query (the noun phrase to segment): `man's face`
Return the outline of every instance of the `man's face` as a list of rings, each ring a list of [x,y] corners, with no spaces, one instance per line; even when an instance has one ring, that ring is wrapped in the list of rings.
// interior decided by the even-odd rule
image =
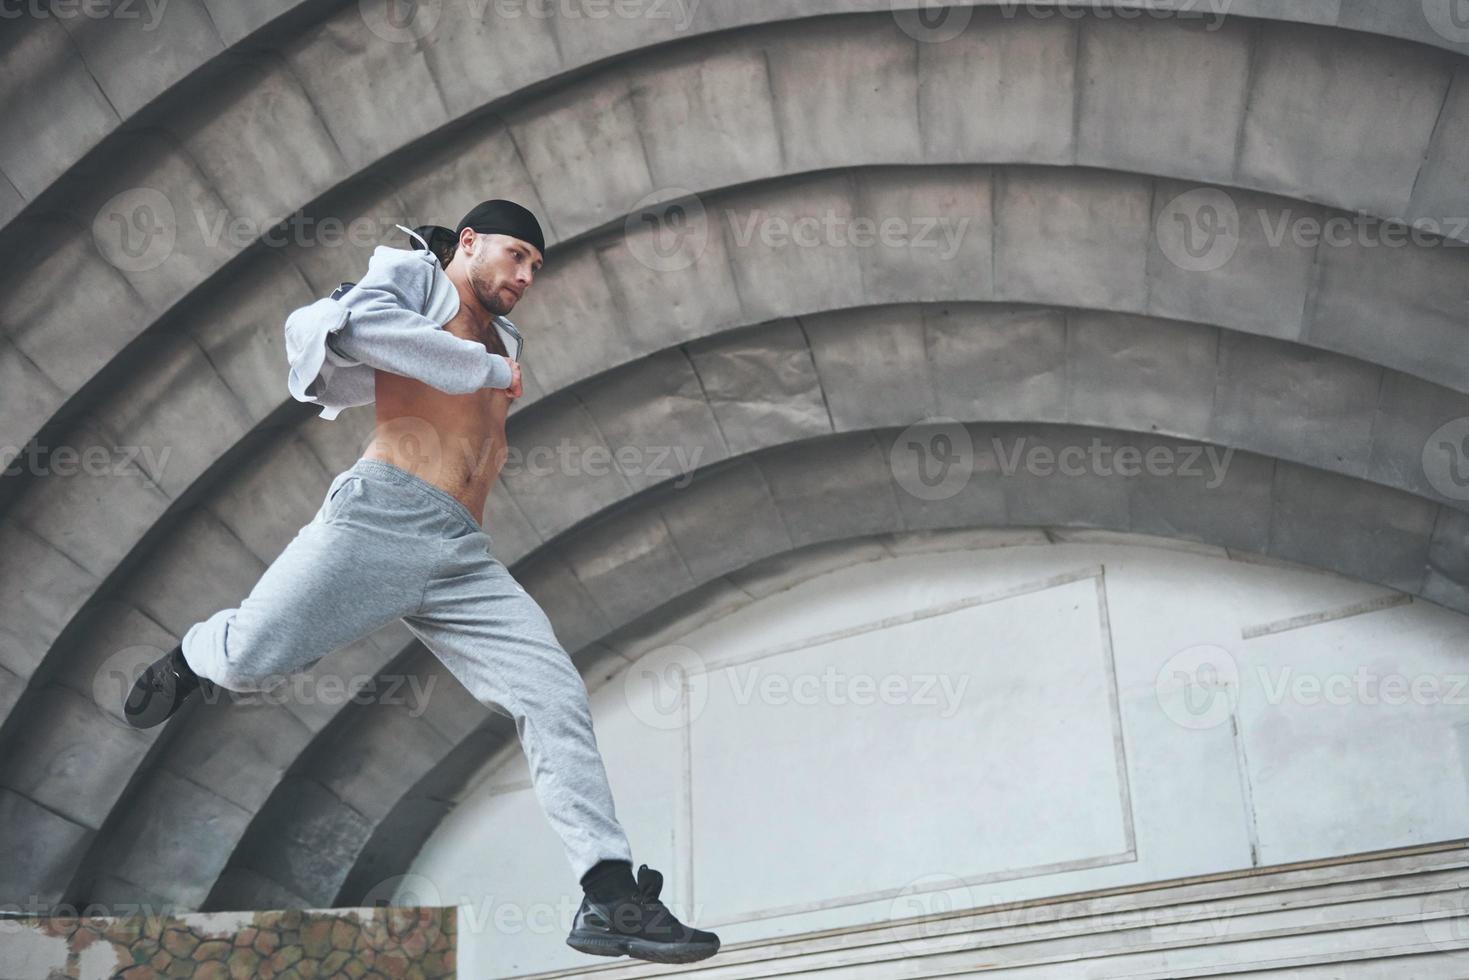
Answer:
[[[480,234],[467,229],[461,234],[459,253],[455,257],[465,262],[467,280],[481,304],[494,315],[505,316],[512,310],[532,283],[543,262],[543,257],[536,247],[519,239],[500,234]]]

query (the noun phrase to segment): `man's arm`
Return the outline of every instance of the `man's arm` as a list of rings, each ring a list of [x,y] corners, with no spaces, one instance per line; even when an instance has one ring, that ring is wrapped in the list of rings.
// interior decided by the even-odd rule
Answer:
[[[505,356],[490,352],[483,344],[455,336],[429,317],[416,311],[424,307],[434,270],[415,253],[380,249],[371,259],[367,275],[339,301],[349,312],[343,327],[327,336],[329,356],[416,379],[449,394],[466,394],[485,388],[510,388],[512,381],[511,364]]]

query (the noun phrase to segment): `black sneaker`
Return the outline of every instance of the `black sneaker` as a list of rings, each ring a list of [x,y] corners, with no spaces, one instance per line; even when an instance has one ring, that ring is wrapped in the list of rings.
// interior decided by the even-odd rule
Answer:
[[[575,918],[567,944],[578,951],[595,955],[612,956],[628,955],[634,958],[656,963],[670,964],[694,962],[711,956],[719,949],[720,941],[716,934],[682,925],[658,898],[664,877],[645,864],[640,866],[637,876],[638,889],[633,895],[607,902],[594,902],[589,896],[584,898]]]
[[[197,676],[184,659],[181,646],[175,647],[171,652],[148,666],[135,681],[124,702],[124,716],[132,727],[142,729],[155,727],[176,713],[189,696],[206,685],[213,687],[212,683]]]

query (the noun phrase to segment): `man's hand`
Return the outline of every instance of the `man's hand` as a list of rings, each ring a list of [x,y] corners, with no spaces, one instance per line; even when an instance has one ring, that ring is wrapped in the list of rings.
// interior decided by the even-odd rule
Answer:
[[[511,370],[512,376],[511,383],[507,390],[511,399],[519,398],[523,393],[521,374],[521,368],[517,361],[507,357]]]

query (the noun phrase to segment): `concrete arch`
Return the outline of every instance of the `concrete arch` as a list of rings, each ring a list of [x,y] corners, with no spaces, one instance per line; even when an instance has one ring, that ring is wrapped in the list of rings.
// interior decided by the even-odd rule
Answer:
[[[1241,18],[1213,34],[1158,20],[1017,19],[989,9],[958,40],[927,45],[906,34],[888,13],[814,19],[794,36],[780,26],[744,26],[731,37],[685,40],[632,62],[627,56],[661,35],[627,31],[578,39],[577,57],[623,59],[510,110],[503,76],[445,88],[415,45],[392,44],[352,70],[399,73],[372,89],[441,109],[416,113],[342,101],[341,69],[329,51],[374,37],[352,4],[276,62],[244,67],[234,76],[230,111],[202,102],[164,128],[130,134],[115,157],[146,162],[117,168],[76,195],[71,216],[25,235],[26,261],[0,285],[0,319],[10,338],[0,349],[0,376],[6,376],[3,443],[21,446],[56,420],[82,412],[111,364],[159,329],[182,330],[242,260],[260,251],[257,233],[300,209],[367,220],[387,238],[403,215],[438,218],[479,194],[467,187],[447,205],[443,172],[466,133],[493,126],[485,161],[512,192],[540,206],[558,244],[620,217],[675,182],[714,187],[815,168],[874,163],[1009,161],[1135,170],[1280,194],[1347,210],[1419,222],[1469,213],[1469,177],[1451,150],[1469,126],[1469,91],[1458,57],[1371,35]],[[121,191],[124,207],[143,202],[143,187],[157,212],[173,211],[177,239],[159,265],[93,239],[93,221]],[[330,288],[361,266],[361,248],[317,248],[285,256],[276,305]],[[807,143],[812,119],[846,119],[851,111],[895,121],[889,138],[876,144],[840,125]],[[1150,73],[1209,63],[1213,69],[1143,105],[1134,97]],[[531,78],[560,77],[556,53],[566,41],[515,42],[518,56],[537,59]],[[1026,78],[1024,103],[1001,99],[988,63],[998,59]],[[885,84],[856,107],[846,106],[855,72],[882,64]],[[443,21],[440,57],[486,38]],[[387,155],[411,149],[420,164],[414,181],[397,177],[405,157],[344,183]],[[747,138],[741,150],[716,138],[721,114],[738,118]],[[561,151],[566,139],[597,142],[595,159]],[[77,281],[80,299],[58,303],[54,282]],[[703,88],[716,83],[742,95],[728,107]],[[1372,120],[1372,139],[1348,124],[1347,111]],[[1296,100],[1303,89],[1319,94],[1305,119]],[[1449,236],[1469,237],[1469,225],[1439,221]],[[1326,160],[1351,158],[1356,168],[1341,173]],[[287,162],[273,149],[285,143],[299,149]],[[993,118],[974,118],[972,105],[992,106]],[[1200,103],[1216,106],[1217,115],[1201,122]],[[444,108],[439,89],[465,101]],[[1392,88],[1377,84],[1385,73],[1402,80]],[[247,231],[222,234],[236,218]],[[483,119],[485,105],[505,111]]]
[[[1381,391],[1386,395],[1365,426],[1385,436],[1437,425],[1431,387],[1329,355],[1307,382],[1299,370],[1314,357],[1283,342],[1124,316],[1039,309],[938,306],[849,311],[763,325],[649,357],[624,377],[602,379],[545,401],[517,420],[516,444],[547,445],[567,436],[580,445],[660,445],[686,437],[716,461],[791,440],[913,422],[935,415],[1096,425],[1156,435],[1164,432],[1273,455],[1290,455],[1288,446],[1315,443],[1281,420],[1312,420],[1309,391]],[[252,732],[272,731],[281,739],[272,748],[290,754],[340,722],[320,711],[286,725],[254,709],[240,718],[241,749],[177,755],[167,771],[143,772],[124,805],[112,803],[120,789],[72,787],[70,796],[90,798],[95,822],[110,812],[185,815],[195,805],[217,825],[258,803],[290,766],[289,758],[261,755]],[[569,509],[549,523],[524,492],[493,529],[503,560],[535,563],[543,545],[654,483],[585,479],[564,475],[525,477]],[[1406,491],[1397,475],[1407,468],[1390,442],[1352,449],[1350,437],[1314,445],[1311,458],[1295,454],[1294,463],[1362,475]],[[1260,415],[1250,411],[1260,364],[1273,364],[1299,401]],[[1001,379],[1022,349],[1057,358],[1041,374],[1072,390],[1046,392],[1033,372],[1007,386]],[[376,670],[391,655],[392,643],[379,636],[347,656],[353,672]],[[97,852],[121,855],[144,828],[127,823],[105,831]],[[199,715],[205,731],[186,740],[209,745],[228,744],[220,715]],[[296,456],[283,453],[281,471],[262,472],[262,483],[289,483]],[[1364,425],[1333,415],[1320,436],[1364,430]],[[1129,351],[1166,347],[1181,344],[1178,357],[1136,359]],[[675,417],[654,422],[654,406],[670,398],[686,405]],[[1445,580],[1435,579],[1431,595],[1458,609]],[[1198,392],[1193,411],[1169,399],[1181,389]],[[467,702],[448,712],[452,719],[483,714]],[[126,776],[127,757],[119,755],[105,774]],[[866,353],[886,343],[899,354],[876,360]],[[186,882],[189,869],[169,869],[163,881]],[[207,874],[208,863],[195,854],[189,868]],[[64,812],[69,804],[53,795],[47,806]],[[400,733],[371,745],[405,744]],[[408,643],[405,632],[393,629],[399,648]],[[52,753],[19,752],[40,762]],[[250,774],[249,786],[236,784],[241,772]],[[156,868],[152,854],[141,865]]]
[[[169,3],[172,13],[134,7],[101,19],[77,13],[25,19],[7,31],[6,61],[17,66],[0,91],[10,96],[24,87],[24,80],[45,74],[54,84],[25,92],[0,132],[0,146],[22,146],[21,135],[45,127],[52,137],[48,144],[25,156],[0,154],[0,236],[12,221],[75,188],[102,164],[110,137],[186,107],[190,99],[224,100],[211,88],[220,78],[209,71],[250,52],[283,46],[290,30],[342,20],[343,0],[277,0],[245,6],[209,0]],[[1257,0],[1235,0],[1226,14],[1342,28],[1419,42],[1462,54],[1469,53],[1469,43],[1450,16],[1449,5],[1398,0],[1361,7],[1332,2],[1303,10],[1278,8]],[[687,10],[687,29],[677,33],[693,35],[757,23],[769,15],[745,5],[738,12]],[[419,17],[435,19],[424,43],[474,30],[473,6],[452,2],[447,9],[431,3]],[[542,24],[554,49],[571,49],[558,68],[569,72],[598,54],[584,45],[563,44],[558,37],[559,8],[551,7]],[[876,12],[892,8],[876,0],[808,0],[799,15]],[[372,23],[382,29],[386,20],[373,5],[361,5],[359,40],[369,40]],[[547,38],[539,44],[506,45],[503,55],[531,58],[543,52]],[[494,99],[495,85],[487,83],[476,92],[481,100]],[[1124,14],[1137,3],[1098,3]],[[969,3],[954,3],[957,16],[968,16]],[[1041,0],[1031,5],[1040,11],[1053,5],[1052,0]],[[992,6],[999,0],[982,0],[972,6]],[[412,24],[400,32],[409,37],[416,31]],[[147,62],[149,71],[138,72],[138,63]],[[653,43],[673,39],[661,34]],[[782,10],[775,17],[796,15]]]
[[[1469,387],[1469,370],[1451,307],[1467,288],[1462,273],[1469,252],[1422,248],[1404,251],[1278,249],[1260,232],[1242,240],[1229,266],[1200,274],[1167,260],[1167,224],[1156,217],[1179,186],[1134,175],[1049,168],[933,167],[920,169],[877,168],[815,175],[710,197],[709,244],[685,267],[657,273],[648,261],[655,230],[630,237],[613,230],[581,240],[561,255],[545,301],[522,323],[549,357],[527,366],[527,395],[516,412],[555,391],[646,354],[733,327],[779,317],[868,305],[926,301],[1041,303],[1214,323],[1240,333],[1286,338],[1433,379],[1460,393]],[[171,453],[164,463],[139,456],[134,472],[81,472],[37,479],[0,531],[0,569],[49,583],[47,595],[8,592],[0,634],[0,711],[8,714],[26,683],[55,669],[53,650],[104,582],[123,568],[141,540],[164,532],[169,513],[226,454],[254,452],[283,419],[305,416],[279,394],[279,339],[248,320],[223,323],[205,348],[186,343],[163,361],[164,378],[146,377],[119,395],[111,416],[116,437],[83,426],[72,444],[114,460],[129,445]],[[769,248],[757,238],[740,245],[747,216],[791,221],[825,212],[841,216],[899,213],[973,222],[952,255],[911,247],[857,249],[830,240],[814,248]],[[279,550],[289,522],[248,509],[233,533],[262,565]],[[306,471],[321,483],[354,457],[341,446],[320,449]],[[243,571],[199,599],[230,604],[254,579]],[[173,628],[191,621],[175,604],[156,617]],[[1412,436],[1419,439],[1450,418],[1455,396],[1444,394],[1438,423]],[[540,522],[538,540],[559,532],[556,521]],[[1247,199],[1262,208],[1288,208],[1274,198]],[[1383,322],[1396,324],[1392,338],[1380,337]],[[241,290],[258,290],[261,280],[243,279]],[[295,489],[299,503],[312,497],[304,485]],[[242,546],[207,538],[210,548]],[[187,533],[221,536],[205,527]],[[1421,478],[1414,489],[1434,492]],[[1403,456],[1403,472],[1417,468]]]
[[[739,589],[721,576],[800,547],[868,535],[928,528],[1068,528],[1145,533],[1150,528],[1220,547],[1320,565],[1323,546],[1373,552],[1382,543],[1380,520],[1402,519],[1414,504],[1356,481],[1258,457],[1237,457],[1227,494],[1250,513],[1225,520],[1194,491],[1139,482],[1126,488],[1060,487],[1065,481],[1023,478],[1011,486],[993,469],[947,502],[919,501],[897,489],[887,431],[845,433],[764,450],[716,468],[683,491],[656,490],[612,517],[586,526],[534,559],[524,575],[556,609],[557,621],[578,637],[606,636],[664,606],[700,588]],[[473,752],[440,747],[445,762],[425,774],[421,764],[435,744],[423,736],[413,740],[414,765],[401,773],[399,806],[389,808],[382,772],[364,775],[357,759],[339,755],[346,745],[402,744],[412,728],[405,715],[388,721],[385,711],[351,710],[331,742],[318,744],[261,812],[209,902],[212,909],[250,903],[353,900],[353,892],[400,872],[387,848],[368,852],[375,828],[388,826],[409,855],[416,833],[426,833],[443,811],[434,803],[484,759],[483,748],[502,724],[476,734]],[[1019,426],[971,427],[977,445],[992,433],[1027,434],[1056,446],[1087,439],[1097,430]],[[1364,528],[1324,519],[1319,506],[1323,498],[1374,512]],[[620,654],[593,639],[581,653],[590,661]],[[412,654],[401,670],[428,668],[428,654]],[[310,860],[309,851],[325,847],[333,853],[331,862]],[[341,855],[350,853],[363,867],[350,876]],[[1144,436],[1137,445],[1169,445],[1173,440]],[[829,496],[833,473],[840,475],[840,490]],[[1329,545],[1320,540],[1329,533],[1342,535]],[[1340,572],[1348,563],[1327,559]]]

